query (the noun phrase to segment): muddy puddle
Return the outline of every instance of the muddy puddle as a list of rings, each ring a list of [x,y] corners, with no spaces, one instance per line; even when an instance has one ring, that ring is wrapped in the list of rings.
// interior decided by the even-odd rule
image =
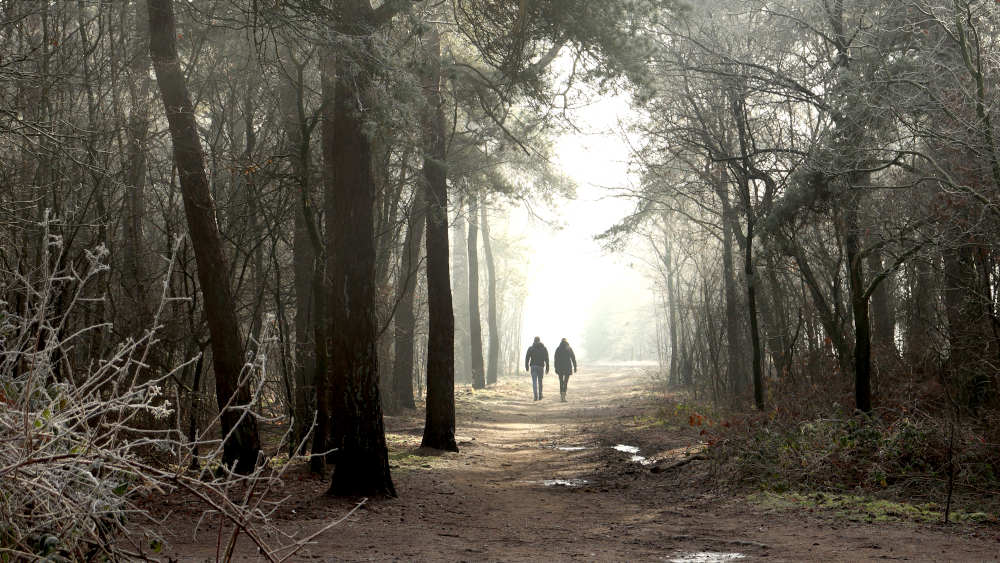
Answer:
[[[652,464],[653,462],[644,456],[638,455],[640,451],[639,447],[621,444],[617,444],[613,449],[620,452],[631,454],[630,461],[636,463],[646,466]]]
[[[724,563],[744,559],[746,555],[739,553],[703,552],[694,552],[673,556],[667,560],[672,563]]]
[[[580,487],[589,483],[589,481],[585,479],[571,478],[573,479],[555,479],[543,480],[542,484],[547,487]]]
[[[574,452],[592,449],[592,446],[574,445],[566,445],[551,444],[547,445],[543,445],[540,447],[548,449],[553,449],[557,451],[566,452]]]

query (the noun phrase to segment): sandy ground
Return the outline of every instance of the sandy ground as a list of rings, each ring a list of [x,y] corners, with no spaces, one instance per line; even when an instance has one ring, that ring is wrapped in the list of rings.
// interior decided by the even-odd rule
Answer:
[[[656,407],[641,367],[607,366],[584,370],[572,377],[568,402],[560,403],[556,376],[547,376],[545,400],[532,402],[529,377],[503,381],[494,390],[458,392],[458,436],[461,452],[432,455],[418,450],[423,413],[386,419],[398,499],[373,500],[290,559],[294,561],[855,561],[892,560],[925,561],[1000,561],[1000,529],[985,527],[965,527],[904,523],[861,524],[806,509],[780,510],[764,508],[711,487],[704,479],[706,461],[694,461],[678,469],[654,473],[650,467],[663,467],[697,449],[697,434],[689,429],[671,430],[650,423],[648,416]],[[279,516],[279,526],[288,533],[306,534],[347,513],[355,502],[323,496],[328,483],[297,468],[291,472],[283,494],[290,495]],[[171,512],[164,529],[171,546],[166,553],[181,561],[214,561],[218,528],[205,522],[195,534],[195,520],[184,498],[158,499],[158,509]],[[236,560],[264,560],[249,541],[240,540]],[[619,451],[617,445],[637,447],[639,452]],[[634,454],[645,457],[650,466],[633,459]]]

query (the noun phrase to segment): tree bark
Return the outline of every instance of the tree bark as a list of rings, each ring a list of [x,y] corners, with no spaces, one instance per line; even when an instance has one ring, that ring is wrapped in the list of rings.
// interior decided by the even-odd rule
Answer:
[[[764,386],[762,368],[762,356],[756,297],[756,278],[752,252],[754,237],[754,226],[755,222],[752,217],[752,210],[748,209],[748,213],[744,266],[747,288],[748,315],[750,319],[752,354],[753,363],[752,367],[754,400],[755,406],[758,410],[764,410]]]
[[[746,385],[746,377],[743,367],[743,355],[739,312],[740,302],[734,260],[735,246],[733,233],[738,227],[729,197],[726,175],[722,176],[717,186],[717,194],[722,204],[723,216],[723,276],[725,297],[727,351],[728,356],[727,367],[731,394],[734,398],[744,392]]]
[[[396,496],[389,469],[378,378],[374,208],[376,188],[372,172],[372,142],[365,131],[371,86],[373,49],[370,34],[373,28],[373,13],[369,0],[352,0],[338,4],[339,32],[357,38],[358,52],[353,53],[351,64],[338,64],[335,80],[333,134],[334,143],[323,148],[336,173],[328,185],[329,209],[336,211],[336,217],[330,216],[327,223],[328,288],[331,329],[327,335],[328,371],[334,399],[335,446],[339,447],[329,493],[338,496]]]
[[[458,451],[455,436],[454,374],[455,356],[455,321],[452,306],[448,253],[447,184],[445,122],[440,90],[441,73],[440,66],[440,39],[437,29],[432,29],[427,37],[428,62],[424,84],[427,106],[424,127],[424,172],[427,182],[427,223],[426,228],[428,305],[429,317],[426,378],[427,382],[426,417],[422,446],[449,451]]]
[[[375,206],[377,210],[375,230],[377,234],[376,255],[376,287],[380,296],[389,296],[390,278],[395,250],[400,236],[400,231],[398,218],[401,198],[406,181],[409,146],[407,146],[400,158],[399,176],[398,181],[392,180],[389,173],[393,151],[392,144],[383,141],[378,149],[379,156],[375,162],[376,191],[377,197]],[[378,337],[377,349],[380,368],[380,391],[384,412],[394,412],[399,410],[399,403],[402,399],[396,396],[394,374],[394,338],[388,327],[397,312],[399,304],[398,300],[383,298],[378,300]]]
[[[668,316],[669,360],[668,383],[675,385],[680,385],[679,366],[678,316],[677,311],[679,304],[676,290],[675,271],[671,243],[669,234],[667,217],[664,217],[663,235],[664,243],[664,248],[661,258],[665,272],[667,311]]]
[[[769,350],[778,377],[784,377],[792,374],[792,355],[794,348],[793,338],[790,333],[786,305],[788,297],[778,277],[778,270],[773,249],[769,248],[766,257],[766,273],[768,281],[767,296],[761,301],[763,318],[765,319],[767,344],[765,348]]]
[[[947,365],[952,387],[960,404],[974,409],[985,399],[988,391],[989,377],[984,374],[984,366],[994,360],[992,332],[989,327],[990,320],[989,305],[984,296],[990,295],[981,282],[975,255],[981,248],[973,244],[965,243],[944,253],[944,300],[947,317],[948,339],[948,361]]]
[[[252,246],[248,253],[247,259],[251,262],[251,271],[253,295],[250,324],[250,335],[246,347],[246,354],[250,361],[255,362],[260,350],[260,339],[263,328],[263,312],[267,283],[267,278],[264,254],[265,235],[261,220],[260,198],[254,159],[256,148],[256,131],[254,127],[254,117],[256,109],[254,94],[256,87],[255,80],[251,78],[244,85],[242,112],[241,120],[244,127],[244,151],[238,162],[243,171],[236,186],[244,198],[246,226]]]
[[[463,210],[465,206],[462,195],[458,194],[455,206],[455,217],[450,229],[454,248],[452,255],[453,272],[452,270],[453,313],[455,318],[455,364],[454,371],[457,381],[461,383],[471,383],[471,367],[469,363],[471,345],[470,336],[468,329],[470,308],[469,298],[469,275],[466,220]]]
[[[211,340],[216,386],[224,442],[223,463],[242,473],[248,473],[255,467],[260,453],[260,442],[255,418],[249,411],[251,400],[248,383],[241,381],[243,362],[235,304],[227,276],[229,271],[216,218],[215,204],[210,192],[194,112],[185,83],[176,48],[177,33],[171,0],[149,0],[150,52],[167,118],[173,146],[173,154],[180,181],[185,212],[197,266]]]
[[[403,247],[396,298],[397,308],[395,319],[395,360],[393,364],[393,388],[397,406],[401,408],[410,409],[415,408],[413,385],[415,332],[416,328],[415,300],[420,258],[420,250],[426,222],[426,186],[424,181],[418,181],[414,194]]]
[[[307,199],[303,199],[302,207],[316,256],[312,279],[314,322],[313,327],[316,364],[314,381],[316,408],[316,425],[313,431],[310,464],[311,471],[319,475],[325,472],[327,459],[334,461],[340,445],[340,437],[334,433],[343,426],[334,424],[333,415],[344,411],[334,406],[334,383],[329,370],[329,335],[332,330],[328,274],[331,257],[326,247],[320,248],[320,236]],[[336,58],[331,49],[322,49],[320,62],[322,107],[320,118],[320,138],[323,168],[324,208],[327,224],[331,223],[338,212],[334,195],[336,188],[334,180],[337,174],[337,163],[335,159],[335,92]]]
[[[293,203],[295,210],[292,254],[295,298],[295,347],[294,396],[292,409],[293,431],[289,446],[296,449],[312,427],[315,411],[316,348],[314,326],[314,293],[313,286],[317,252],[310,235],[307,214],[311,214],[312,189],[309,170],[310,132],[303,109],[301,68],[288,60],[286,67],[296,69],[294,77],[285,77],[282,86],[282,102],[286,134],[289,141],[292,167],[297,193]]]
[[[313,274],[312,290],[313,300],[313,339],[315,346],[315,361],[314,382],[316,411],[311,450],[310,469],[313,473],[320,474],[324,473],[326,468],[325,464],[328,458],[332,461],[337,453],[329,450],[336,447],[329,444],[338,443],[332,436],[332,392],[328,370],[327,336],[331,329],[329,309],[327,305],[327,288],[325,260],[317,259]]]
[[[906,277],[909,281],[909,299],[905,316],[904,347],[905,358],[912,368],[926,370],[933,355],[933,334],[938,300],[932,264],[928,260],[917,259],[909,265]]]
[[[147,284],[150,280],[145,259],[144,236],[142,219],[145,207],[145,188],[147,169],[147,142],[149,123],[149,34],[147,11],[144,0],[139,0],[135,6],[132,58],[128,74],[128,90],[130,105],[128,124],[126,128],[127,144],[127,163],[126,188],[128,192],[124,199],[125,212],[123,220],[123,248],[124,262],[123,283],[126,296],[134,310],[126,329],[127,334],[138,336],[147,328],[152,316],[152,305]]]
[[[478,248],[478,199],[474,192],[469,197],[468,244],[469,286],[470,367],[473,387],[477,389],[483,389],[486,385],[483,353],[481,320],[479,302],[479,271]]]
[[[487,288],[488,294],[488,305],[487,320],[489,335],[486,378],[487,385],[496,384],[498,377],[498,362],[500,343],[500,330],[497,317],[497,285],[495,267],[489,228],[487,206],[483,205],[481,209],[481,225],[484,251],[486,262],[488,282]]]
[[[845,222],[844,246],[848,267],[848,277],[855,332],[854,366],[855,374],[855,397],[856,409],[864,413],[871,413],[871,332],[869,312],[869,299],[866,295],[863,258],[861,254],[861,248],[858,215],[859,198],[857,194],[850,194],[843,213]]]

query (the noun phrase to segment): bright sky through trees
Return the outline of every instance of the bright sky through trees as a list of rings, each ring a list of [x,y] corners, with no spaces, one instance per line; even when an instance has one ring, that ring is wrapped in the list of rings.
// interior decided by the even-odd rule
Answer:
[[[628,123],[630,108],[626,96],[594,97],[594,103],[574,110],[574,122],[587,124],[581,132],[564,135],[556,141],[556,158],[563,171],[577,186],[577,199],[570,201],[558,200],[552,209],[536,208],[535,213],[552,224],[532,218],[525,227],[525,243],[529,250],[528,294],[525,306],[522,340],[526,349],[535,335],[540,336],[551,352],[563,337],[568,339],[581,358],[587,358],[582,336],[595,302],[605,293],[614,293],[623,310],[633,310],[636,304],[648,299],[647,282],[638,271],[630,266],[632,260],[625,254],[609,254],[593,238],[617,222],[634,208],[634,202],[620,197],[620,190],[631,184],[628,169],[629,145],[622,137],[620,123]]]

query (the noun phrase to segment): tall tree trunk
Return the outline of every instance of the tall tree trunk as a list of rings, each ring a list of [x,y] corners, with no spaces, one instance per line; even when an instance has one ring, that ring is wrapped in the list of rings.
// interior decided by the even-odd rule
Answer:
[[[260,441],[255,417],[248,411],[251,400],[248,382],[242,380],[242,349],[233,296],[226,276],[229,271],[216,218],[215,204],[210,192],[194,111],[185,83],[176,48],[177,33],[171,0],[149,0],[150,52],[167,117],[173,146],[173,156],[179,175],[185,212],[195,256],[211,340],[218,403],[221,410],[222,433],[225,439],[222,463],[242,473],[249,473],[256,465],[260,451]]]
[[[762,368],[762,356],[756,297],[756,277],[752,253],[754,237],[754,226],[755,222],[752,216],[752,212],[748,207],[748,213],[744,266],[747,288],[747,305],[751,331],[753,388],[755,407],[759,410],[764,410],[764,386]]]
[[[975,408],[985,399],[989,381],[984,366],[995,360],[992,353],[993,339],[989,326],[990,320],[988,305],[984,296],[988,295],[988,290],[981,283],[981,277],[976,269],[976,254],[981,248],[973,244],[963,243],[959,247],[944,253],[944,298],[948,330],[948,369],[953,389],[959,401],[966,407]]]
[[[938,297],[936,290],[932,264],[926,259],[918,259],[911,262],[908,266],[907,278],[910,286],[910,296],[905,317],[904,350],[906,362],[913,368],[925,369],[933,356],[933,339]]]
[[[395,360],[393,364],[393,388],[397,406],[401,408],[411,409],[415,407],[413,385],[415,334],[416,328],[415,300],[420,258],[420,251],[426,220],[426,185],[424,181],[418,181],[414,193],[402,253],[396,299],[397,305],[395,320]]]
[[[866,414],[871,412],[871,324],[869,306],[870,297],[867,292],[862,251],[862,236],[859,216],[861,204],[861,197],[857,186],[870,184],[870,175],[864,172],[857,171],[846,176],[849,181],[843,188],[843,199],[839,210],[844,229],[842,246],[847,263],[850,303],[855,332],[854,358],[855,408]],[[849,167],[858,170],[870,167],[857,153],[857,147],[863,146],[867,136],[860,123],[841,114],[834,116],[838,137],[836,149],[841,158],[847,161],[838,163],[839,167]],[[846,71],[851,64],[850,39],[845,29],[844,0],[836,0],[826,10],[837,52],[836,67],[840,70]],[[836,90],[842,91],[847,85],[838,84]],[[846,76],[846,72],[841,72],[840,76]]]
[[[664,240],[664,249],[661,259],[665,272],[666,292],[668,320],[669,345],[670,347],[668,381],[672,384],[680,384],[679,373],[679,342],[678,335],[679,325],[677,312],[679,305],[676,287],[675,272],[671,243],[667,226],[669,224],[664,216],[663,236]]]
[[[854,362],[855,380],[855,397],[856,409],[868,414],[872,409],[871,398],[871,332],[869,312],[869,299],[866,294],[863,257],[861,253],[860,228],[858,217],[860,203],[858,194],[850,194],[843,213],[845,226],[844,241],[844,248],[848,266],[848,277],[855,334]]]
[[[334,459],[341,440],[333,433],[338,427],[333,422],[334,412],[343,412],[333,404],[334,388],[329,368],[329,334],[332,330],[330,309],[328,305],[329,285],[330,252],[320,246],[318,229],[308,201],[304,197],[302,207],[316,256],[313,274],[312,290],[314,311],[314,334],[316,365],[314,379],[316,407],[316,423],[312,442],[310,466],[313,473],[324,473],[327,458]],[[323,167],[324,209],[328,226],[338,212],[333,195],[336,187],[333,182],[337,174],[337,163],[335,159],[335,110],[334,105],[335,93],[336,59],[331,49],[323,49],[320,56],[321,90],[323,105],[321,116],[321,147]]]
[[[739,228],[736,222],[735,213],[730,203],[727,182],[724,177],[721,181],[717,190],[723,208],[723,276],[725,296],[727,351],[728,356],[727,367],[731,395],[735,397],[741,394],[746,387],[746,375],[744,369],[743,351],[742,347],[739,291],[736,276],[736,270],[733,257],[736,252],[733,233]]]
[[[778,267],[775,261],[775,252],[769,248],[766,257],[766,265],[765,270],[768,281],[767,296],[761,302],[763,316],[767,327],[766,332],[767,348],[774,364],[778,377],[790,375],[792,370],[792,353],[793,339],[790,334],[786,304],[788,297],[783,288],[778,277]]]
[[[475,389],[481,389],[486,387],[482,339],[482,332],[479,301],[479,271],[478,248],[478,198],[474,192],[469,197],[468,244],[469,286],[470,350],[470,369],[472,377],[472,384]]]
[[[328,334],[331,329],[329,309],[327,305],[327,289],[325,260],[318,257],[314,268],[312,285],[313,305],[313,339],[315,346],[315,364],[314,379],[316,414],[311,449],[310,470],[318,475],[325,472],[327,459],[333,459],[337,453],[333,449],[337,447],[329,445],[337,443],[332,436],[332,392],[328,368]]]
[[[339,33],[356,37],[359,52],[353,53],[353,64],[338,65],[335,81],[333,133],[334,146],[324,146],[324,152],[330,154],[336,173],[329,184],[331,205],[338,215],[327,218],[327,233],[329,309],[332,328],[328,335],[328,371],[334,394],[336,433],[340,448],[329,492],[338,496],[371,495],[396,496],[389,469],[378,378],[374,208],[376,187],[373,179],[371,141],[366,131],[374,54],[370,34],[373,28],[372,9],[369,0],[353,0],[338,4]]]
[[[427,182],[427,230],[426,234],[428,310],[429,316],[426,378],[427,384],[426,417],[422,446],[449,451],[458,451],[455,436],[454,372],[455,352],[455,321],[452,306],[448,253],[447,184],[445,120],[440,92],[441,71],[440,66],[440,36],[434,27],[427,35],[427,49],[428,61],[424,83],[427,106],[424,127],[424,172]]]
[[[293,203],[295,208],[293,246],[292,250],[295,299],[295,357],[293,413],[293,433],[289,446],[296,449],[309,432],[315,412],[315,388],[316,348],[314,326],[314,273],[319,235],[315,235],[316,241],[312,240],[307,220],[312,220],[312,191],[309,168],[310,134],[303,109],[302,86],[302,68],[289,62],[285,66],[296,71],[294,76],[285,77],[282,86],[282,107],[286,133],[290,146],[292,169],[297,193]]]
[[[486,378],[487,386],[497,383],[498,360],[500,344],[500,331],[497,318],[497,287],[495,265],[489,227],[487,205],[482,205],[481,210],[481,224],[483,244],[486,262],[488,281],[487,291],[488,307],[487,320],[489,335]]]
[[[267,285],[264,252],[265,237],[261,221],[261,211],[259,207],[259,195],[253,158],[256,150],[256,131],[254,127],[255,105],[254,93],[255,82],[252,78],[245,85],[241,120],[243,121],[245,146],[244,153],[240,159],[243,170],[238,187],[244,197],[246,224],[252,246],[250,254],[253,295],[253,302],[250,335],[247,345],[247,356],[255,362],[261,346],[260,340],[263,328],[263,312]]]
[[[762,368],[762,352],[757,307],[756,271],[753,262],[754,229],[758,212],[755,209],[758,179],[763,180],[768,186],[765,192],[770,190],[771,183],[767,182],[767,176],[759,173],[750,155],[750,145],[747,121],[746,94],[741,81],[737,81],[737,88],[731,100],[732,113],[736,121],[740,152],[742,159],[737,175],[744,215],[746,216],[746,236],[742,239],[744,254],[744,274],[747,292],[747,312],[749,319],[752,363],[751,372],[755,407],[759,410],[764,410],[764,386]]]
[[[378,148],[379,157],[375,161],[374,171],[377,197],[375,207],[377,208],[375,230],[377,234],[375,275],[378,295],[388,295],[394,252],[400,237],[398,222],[399,209],[407,172],[408,147],[404,150],[400,160],[399,180],[394,182],[389,174],[393,149],[392,144],[383,141]],[[393,320],[399,302],[383,298],[378,300],[378,334],[377,351],[380,368],[380,392],[384,411],[390,412],[397,411],[400,399],[395,396],[394,363],[393,359],[394,339],[387,327]]]
[[[706,353],[708,357],[706,363],[709,367],[706,371],[712,375],[712,400],[718,404],[722,401],[721,392],[725,383],[722,378],[722,370],[719,364],[719,355],[717,351],[721,342],[714,336],[716,332],[714,327],[715,323],[711,298],[712,294],[708,277],[703,279],[703,303],[706,332]]]
[[[471,383],[471,368],[469,364],[470,352],[470,335],[468,330],[469,322],[470,304],[468,300],[469,292],[468,283],[469,279],[466,219],[464,212],[464,198],[459,193],[455,207],[455,217],[450,229],[454,248],[452,255],[453,272],[452,270],[453,312],[456,324],[455,333],[455,375],[458,383]]]
[[[148,18],[144,0],[139,0],[136,4],[134,18],[134,33],[131,52],[132,59],[128,69],[128,90],[130,105],[126,134],[127,140],[127,170],[124,203],[125,211],[123,221],[123,247],[124,263],[123,282],[125,294],[133,310],[126,332],[134,336],[141,334],[151,321],[152,311],[148,287],[149,277],[147,264],[144,258],[145,252],[143,225],[145,187],[147,170],[146,154],[149,123],[149,104],[150,84],[148,71],[150,64]]]

